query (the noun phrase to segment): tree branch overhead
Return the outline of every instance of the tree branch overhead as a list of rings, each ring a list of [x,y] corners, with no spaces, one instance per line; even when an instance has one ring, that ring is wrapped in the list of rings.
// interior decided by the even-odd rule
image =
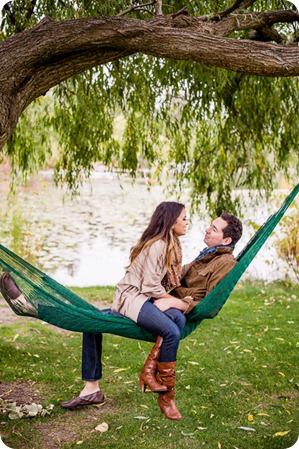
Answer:
[[[255,2],[251,0],[236,0],[232,6],[212,15],[201,17],[190,16],[185,8],[171,15],[163,15],[161,0],[156,0],[140,4],[132,4],[124,11],[115,16],[82,18],[57,22],[52,19],[44,19],[37,25],[13,36],[0,43],[0,105],[3,111],[0,127],[0,149],[10,135],[22,111],[37,97],[63,81],[90,68],[137,53],[165,59],[187,60],[208,66],[218,67],[246,74],[270,77],[299,76],[299,49],[295,37],[292,45],[281,45],[286,41],[272,26],[278,23],[299,23],[299,15],[297,11],[247,12],[239,9],[251,7]],[[155,14],[150,20],[122,17],[126,14],[149,7],[154,8]],[[234,32],[252,32],[247,38],[231,37]],[[36,2],[31,2],[30,15]]]

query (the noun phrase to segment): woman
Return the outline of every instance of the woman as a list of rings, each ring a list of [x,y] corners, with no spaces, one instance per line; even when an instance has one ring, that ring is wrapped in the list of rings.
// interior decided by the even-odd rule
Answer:
[[[142,327],[158,336],[157,340],[143,368],[140,378],[141,391],[145,391],[146,385],[153,391],[159,393],[158,402],[161,410],[167,418],[177,420],[182,418],[174,402],[175,375],[176,357],[182,329],[186,321],[184,313],[188,306],[188,302],[174,297],[166,293],[180,284],[182,261],[182,255],[179,237],[186,233],[188,222],[184,205],[174,202],[163,202],[156,209],[147,228],[142,235],[138,243],[131,249],[130,258],[130,263],[123,278],[116,286],[112,310],[130,318]]]

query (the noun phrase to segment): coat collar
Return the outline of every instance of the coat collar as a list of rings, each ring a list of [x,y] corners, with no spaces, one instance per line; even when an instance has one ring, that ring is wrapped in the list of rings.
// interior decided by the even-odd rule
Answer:
[[[206,254],[204,249],[200,254],[203,256],[198,259],[196,258],[194,262],[202,261],[207,262],[219,255],[226,254],[232,254],[234,247],[230,245],[221,245],[223,246],[219,246],[212,248],[207,248]]]

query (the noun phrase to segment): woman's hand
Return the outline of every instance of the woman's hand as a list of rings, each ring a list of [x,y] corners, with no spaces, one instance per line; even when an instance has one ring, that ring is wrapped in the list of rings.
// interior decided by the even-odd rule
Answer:
[[[171,308],[175,308],[182,311],[183,313],[188,307],[188,303],[181,300],[172,296],[168,295],[167,297],[163,297],[155,300],[154,305],[158,308],[163,312],[164,312]]]
[[[154,304],[157,308],[163,312],[164,312],[173,307],[170,303],[171,302],[171,298],[159,298],[161,299],[156,299],[154,302]]]

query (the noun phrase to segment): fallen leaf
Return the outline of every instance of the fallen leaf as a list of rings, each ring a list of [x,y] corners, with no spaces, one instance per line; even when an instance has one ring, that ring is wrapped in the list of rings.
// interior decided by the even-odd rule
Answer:
[[[141,416],[135,416],[134,419],[143,420],[149,419],[149,417]]]
[[[189,436],[193,436],[194,434],[194,432],[190,433],[186,433],[183,431],[181,431],[181,434],[184,436],[188,437]]]
[[[290,431],[291,433],[291,430],[286,430],[288,431],[283,431],[277,432],[273,435],[274,437],[279,436],[283,436],[287,435]]]
[[[256,429],[248,427],[241,426],[237,428],[239,428],[239,429],[247,431],[256,431]]]
[[[253,421],[253,419],[254,419],[252,414],[250,412],[247,417],[248,419],[248,421]]]
[[[199,363],[197,362],[192,361],[188,361],[189,364],[194,365],[199,365]]]
[[[97,431],[104,432],[108,431],[109,427],[107,423],[106,422],[102,422],[102,423],[95,427],[96,432]]]
[[[114,370],[113,372],[116,373],[128,370],[129,369],[131,368],[129,367],[127,368],[119,368]]]

